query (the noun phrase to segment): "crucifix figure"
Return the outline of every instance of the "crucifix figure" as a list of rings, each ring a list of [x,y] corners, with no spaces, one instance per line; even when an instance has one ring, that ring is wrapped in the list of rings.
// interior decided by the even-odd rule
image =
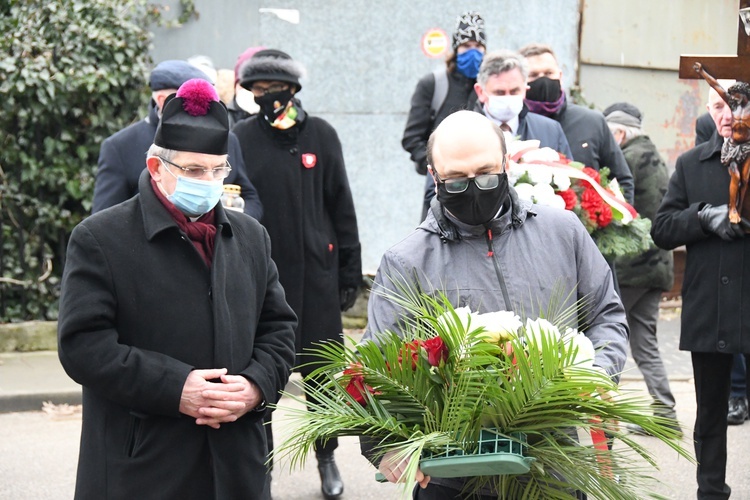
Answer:
[[[679,77],[691,79],[704,78],[729,106],[732,111],[732,135],[722,149],[721,162],[728,167],[731,179],[729,191],[729,218],[731,223],[740,223],[741,217],[750,218],[750,199],[746,199],[747,188],[750,183],[750,85],[744,82],[750,82],[750,38],[748,31],[750,24],[750,0],[739,0],[739,11],[737,56],[708,56],[684,55],[680,56]],[[718,83],[717,78],[738,80],[726,90]]]
[[[741,213],[747,212],[743,209],[750,176],[750,84],[743,82],[737,82],[726,89],[711,75],[705,70],[700,62],[695,62],[694,67],[696,73],[700,74],[728,105],[732,111],[732,135],[722,146],[721,162],[728,167],[730,176],[729,201],[729,220],[733,223],[741,223]]]

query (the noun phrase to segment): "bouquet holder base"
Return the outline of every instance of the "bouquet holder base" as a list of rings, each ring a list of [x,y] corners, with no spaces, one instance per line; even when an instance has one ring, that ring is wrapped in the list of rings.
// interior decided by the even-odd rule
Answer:
[[[447,478],[482,476],[515,475],[527,473],[534,458],[525,456],[527,448],[526,435],[522,433],[512,433],[509,437],[505,437],[492,430],[481,430],[476,453],[467,453],[460,449],[447,447],[444,452],[427,451],[423,453],[420,462],[420,469],[424,474],[432,477]],[[381,482],[385,481],[385,477],[378,472],[376,479]]]

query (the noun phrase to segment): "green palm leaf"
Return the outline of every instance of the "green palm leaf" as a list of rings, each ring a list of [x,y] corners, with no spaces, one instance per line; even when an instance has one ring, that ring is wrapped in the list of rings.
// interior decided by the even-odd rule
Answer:
[[[377,342],[321,343],[306,353],[313,361],[308,393],[317,403],[286,409],[292,431],[287,440],[274,450],[274,457],[288,458],[294,468],[302,463],[317,440],[341,436],[365,436],[376,442],[376,456],[397,449],[404,458],[420,457],[424,452],[477,454],[482,429],[490,429],[513,441],[521,432],[527,439],[525,455],[533,459],[528,473],[517,475],[475,476],[466,483],[467,494],[487,486],[497,489],[499,498],[573,498],[577,489],[597,498],[622,499],[659,498],[649,490],[655,480],[651,474],[657,465],[651,453],[617,429],[613,422],[637,424],[691,461],[689,453],[680,445],[673,421],[651,415],[650,399],[633,393],[620,393],[614,400],[601,396],[616,392],[617,386],[605,373],[593,370],[579,360],[579,347],[554,336],[514,338],[502,344],[489,343],[484,327],[473,327],[463,312],[455,310],[443,293],[432,296],[405,286],[389,298],[405,310],[400,337],[396,332],[381,332]],[[547,316],[563,327],[571,324],[587,304],[579,300],[572,311],[558,306],[570,301],[561,294],[559,303],[552,303]],[[613,450],[599,449],[578,440],[577,430],[585,435],[606,433],[622,443]],[[436,357],[431,349],[437,336],[447,348],[447,357]],[[420,460],[410,461],[405,474],[413,478]],[[284,393],[288,397],[303,404],[303,398]]]

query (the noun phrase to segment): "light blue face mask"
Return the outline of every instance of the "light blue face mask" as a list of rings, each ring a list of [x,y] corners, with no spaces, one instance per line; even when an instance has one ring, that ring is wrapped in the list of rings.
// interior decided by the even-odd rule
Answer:
[[[472,48],[460,54],[458,53],[456,62],[458,71],[469,79],[476,79],[484,55],[481,51],[475,48]]]
[[[219,202],[223,193],[223,181],[208,181],[189,178],[175,175],[165,165],[165,170],[169,171],[170,174],[176,178],[176,184],[174,192],[170,195],[166,195],[167,199],[177,207],[183,213],[188,216],[200,216],[212,210]]]

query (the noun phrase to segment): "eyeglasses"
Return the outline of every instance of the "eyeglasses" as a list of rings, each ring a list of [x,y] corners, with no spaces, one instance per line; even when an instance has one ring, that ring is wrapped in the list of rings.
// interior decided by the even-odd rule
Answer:
[[[289,84],[272,84],[267,87],[258,85],[251,86],[251,92],[256,95],[260,96],[265,95],[271,93],[276,93],[281,92],[289,88]]]
[[[171,161],[161,157],[157,157],[172,166],[177,168],[183,172],[186,177],[198,179],[209,173],[212,175],[213,179],[224,179],[228,176],[232,169],[230,163],[225,161],[225,166],[213,168],[191,167],[183,167]]]
[[[496,188],[499,184],[499,178],[502,172],[498,173],[476,175],[474,178],[465,177],[453,178],[442,180],[435,169],[433,167],[433,172],[438,182],[443,184],[447,192],[455,194],[464,192],[468,189],[470,181],[474,182],[477,188],[481,190],[490,190]]]

